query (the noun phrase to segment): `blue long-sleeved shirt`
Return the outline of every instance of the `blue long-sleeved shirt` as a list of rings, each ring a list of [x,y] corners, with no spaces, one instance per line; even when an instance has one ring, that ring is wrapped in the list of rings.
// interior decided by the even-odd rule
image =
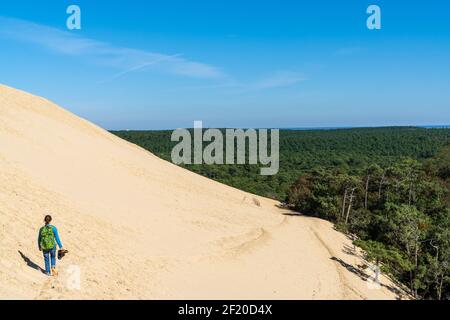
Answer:
[[[57,244],[60,249],[63,247],[59,237],[58,231],[56,227],[52,225],[48,225],[51,227]],[[41,237],[41,233],[42,227],[39,232],[38,239],[38,247],[40,248]]]

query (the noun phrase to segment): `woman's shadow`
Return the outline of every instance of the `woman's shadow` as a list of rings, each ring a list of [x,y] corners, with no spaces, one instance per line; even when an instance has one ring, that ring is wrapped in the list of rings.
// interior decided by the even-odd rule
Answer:
[[[24,261],[26,262],[29,267],[42,272],[45,272],[42,268],[32,261],[19,250],[18,251],[18,252],[21,256]]]

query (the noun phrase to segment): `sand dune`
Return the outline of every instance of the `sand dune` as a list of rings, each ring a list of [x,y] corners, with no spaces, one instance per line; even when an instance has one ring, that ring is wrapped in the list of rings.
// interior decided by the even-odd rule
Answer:
[[[363,264],[360,253],[343,234],[334,231],[330,223],[315,218],[287,215],[287,211],[276,207],[276,202],[249,194],[207,179],[164,161],[136,146],[124,141],[46,100],[5,86],[0,86],[0,225],[1,229],[0,256],[0,299],[7,299],[232,299],[393,299],[397,297],[388,278],[382,276],[383,286],[372,289],[357,266]],[[35,239],[43,218],[48,212],[53,215],[64,245],[71,253],[58,264],[60,275],[49,279],[38,270],[44,264]],[[70,287],[76,270],[80,270],[81,290]]]

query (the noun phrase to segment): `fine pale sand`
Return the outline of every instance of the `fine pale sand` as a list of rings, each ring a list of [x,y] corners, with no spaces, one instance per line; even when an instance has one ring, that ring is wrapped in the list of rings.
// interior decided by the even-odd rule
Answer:
[[[364,279],[370,274],[357,266],[365,265],[360,253],[346,236],[334,230],[332,224],[319,219],[293,215],[289,211],[277,208],[277,203],[212,181],[171,164],[136,146],[131,144],[39,97],[0,85],[0,299],[394,299],[400,297],[391,281],[382,275],[382,284],[379,288]],[[42,274],[43,258],[37,247],[37,234],[44,216],[52,213],[64,246],[70,253],[58,263],[59,275],[51,278]],[[80,289],[76,282],[79,271]]]

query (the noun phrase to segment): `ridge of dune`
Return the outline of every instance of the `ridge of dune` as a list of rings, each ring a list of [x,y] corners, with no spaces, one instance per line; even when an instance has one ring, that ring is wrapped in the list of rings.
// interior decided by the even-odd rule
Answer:
[[[0,247],[0,299],[298,299],[396,299],[399,294],[394,284],[386,277],[382,276],[382,286],[378,288],[369,285],[364,274],[357,266],[364,264],[360,251],[354,248],[346,236],[334,230],[331,223],[315,218],[294,215],[286,210],[278,208],[275,201],[250,194],[205,178],[163,160],[144,150],[117,137],[45,99],[0,84],[0,225],[2,236]],[[37,232],[46,213],[52,213],[64,245],[70,252],[58,265],[60,276],[49,279],[39,271],[43,259],[37,248]],[[80,270],[81,289],[71,288],[68,284],[73,278],[74,270]]]

